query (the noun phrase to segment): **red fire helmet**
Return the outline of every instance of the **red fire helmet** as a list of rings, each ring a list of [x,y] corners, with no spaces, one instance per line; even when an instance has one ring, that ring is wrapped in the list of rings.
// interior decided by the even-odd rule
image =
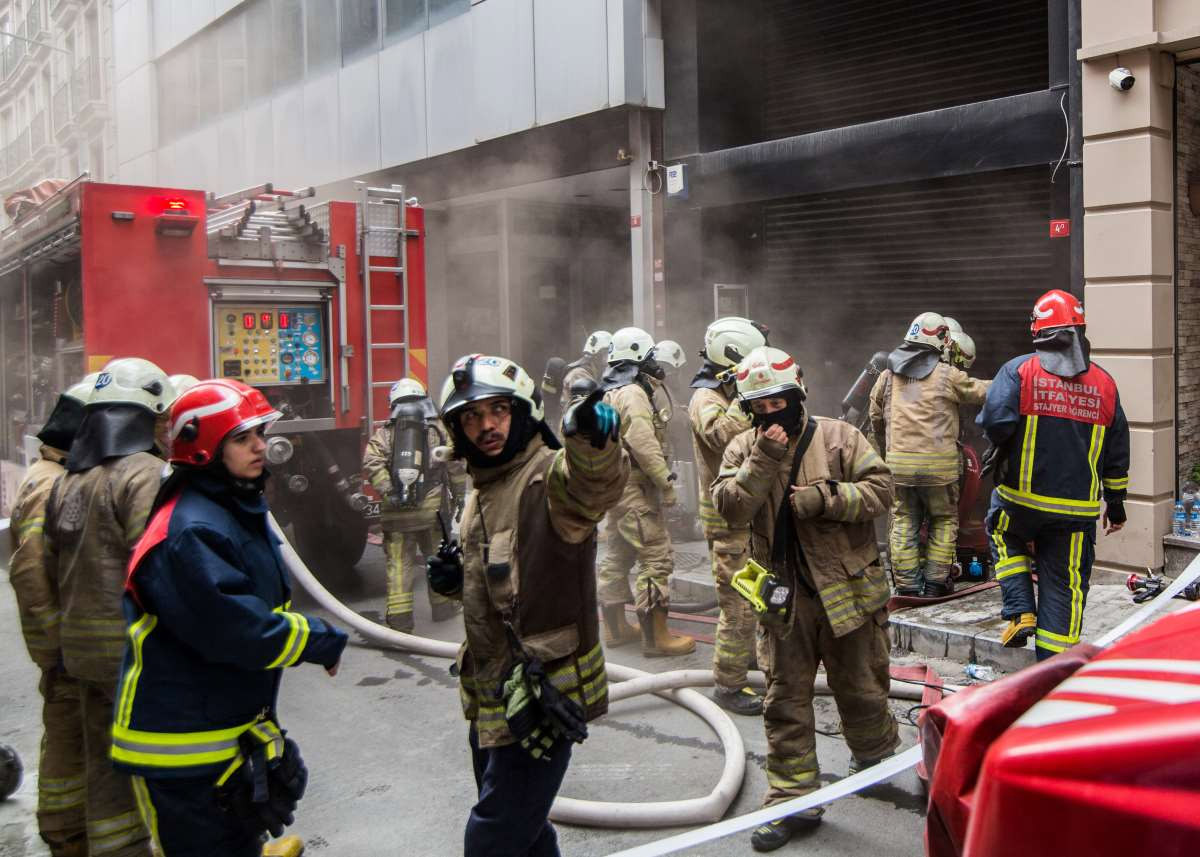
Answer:
[[[205,465],[212,461],[221,443],[227,436],[274,421],[283,415],[274,409],[260,391],[242,382],[229,379],[204,380],[189,389],[173,403],[170,413],[170,463]]]
[[[1035,303],[1031,316],[1031,333],[1036,335],[1041,331],[1047,329],[1068,326],[1085,325],[1084,309],[1078,298],[1063,290],[1055,289],[1044,293]]]

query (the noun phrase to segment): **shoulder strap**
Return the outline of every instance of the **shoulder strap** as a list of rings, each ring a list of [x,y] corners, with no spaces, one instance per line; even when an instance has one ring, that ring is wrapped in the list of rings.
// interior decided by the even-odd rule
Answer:
[[[796,447],[791,469],[776,517],[772,546],[772,567],[780,569],[787,567],[791,570],[790,561],[793,555],[789,548],[794,534],[793,517],[790,510],[790,487],[795,483],[801,462],[813,439],[817,426],[816,420],[810,417]]]

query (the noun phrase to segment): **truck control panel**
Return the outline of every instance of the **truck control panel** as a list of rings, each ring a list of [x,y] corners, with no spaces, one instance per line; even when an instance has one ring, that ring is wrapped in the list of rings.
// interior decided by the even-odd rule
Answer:
[[[327,379],[327,342],[324,311],[317,305],[284,306],[263,304],[230,305],[214,305],[213,327],[216,341],[215,370],[219,376],[237,379],[252,385],[321,383]]]

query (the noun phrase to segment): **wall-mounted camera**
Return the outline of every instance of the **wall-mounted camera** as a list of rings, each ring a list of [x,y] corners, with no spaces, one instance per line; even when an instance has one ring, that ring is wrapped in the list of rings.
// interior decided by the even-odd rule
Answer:
[[[1135,78],[1128,68],[1118,67],[1109,73],[1109,82],[1112,87],[1117,90],[1123,92],[1130,90],[1134,86]]]

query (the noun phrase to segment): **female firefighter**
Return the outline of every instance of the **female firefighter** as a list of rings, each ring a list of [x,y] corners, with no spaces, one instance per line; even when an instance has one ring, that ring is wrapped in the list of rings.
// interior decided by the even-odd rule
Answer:
[[[317,618],[290,611],[290,587],[276,539],[269,528],[264,491],[265,426],[280,416],[260,392],[238,381],[214,380],[198,383],[175,401],[170,414],[170,460],[175,469],[159,491],[146,531],[134,549],[126,585],[127,640],[114,718],[112,758],[117,768],[132,775],[139,809],[161,853],[173,857],[224,855],[228,857],[257,857],[265,830],[280,836],[304,790],[307,774],[293,741],[285,739],[274,709],[283,668],[302,662],[318,663],[334,676],[348,635]]]

